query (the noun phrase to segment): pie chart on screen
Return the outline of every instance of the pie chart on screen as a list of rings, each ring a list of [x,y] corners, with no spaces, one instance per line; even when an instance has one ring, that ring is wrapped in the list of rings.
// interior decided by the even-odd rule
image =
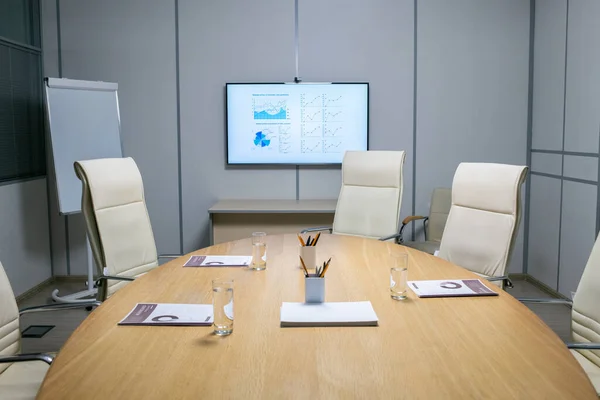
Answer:
[[[271,139],[268,139],[263,131],[258,131],[260,132],[256,132],[255,136],[254,143],[257,147],[266,147],[270,145]]]

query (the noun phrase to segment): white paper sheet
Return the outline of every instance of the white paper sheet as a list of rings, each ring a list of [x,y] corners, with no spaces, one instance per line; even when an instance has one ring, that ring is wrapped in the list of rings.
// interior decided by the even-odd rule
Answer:
[[[138,303],[126,317],[118,323],[121,325],[172,325],[177,326],[200,325],[204,326],[213,324],[213,306],[210,304],[181,304],[159,303]]]
[[[217,255],[193,255],[184,265],[184,267],[240,267],[249,266],[252,261],[252,256],[239,256]]]
[[[420,297],[451,297],[474,296],[493,296],[498,294],[484,285],[480,279],[468,279],[466,280],[432,280],[408,281],[408,287]]]
[[[358,302],[302,303],[294,303],[284,302],[281,307],[281,326],[376,326],[378,323],[378,319],[370,301],[362,301]]]

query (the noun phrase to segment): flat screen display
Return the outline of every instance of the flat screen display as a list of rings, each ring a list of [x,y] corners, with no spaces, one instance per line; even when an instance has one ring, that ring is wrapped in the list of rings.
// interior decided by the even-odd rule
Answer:
[[[344,153],[349,150],[368,150],[368,122],[369,88],[367,83],[226,83],[227,141],[227,164],[341,164]]]

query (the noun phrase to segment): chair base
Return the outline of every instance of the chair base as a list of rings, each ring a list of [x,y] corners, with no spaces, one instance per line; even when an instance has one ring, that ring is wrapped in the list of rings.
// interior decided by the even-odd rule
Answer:
[[[64,303],[80,303],[89,302],[91,297],[95,299],[98,291],[96,288],[90,290],[86,290],[63,296],[62,297],[58,295],[59,290],[55,289],[52,293],[52,297],[55,302]]]

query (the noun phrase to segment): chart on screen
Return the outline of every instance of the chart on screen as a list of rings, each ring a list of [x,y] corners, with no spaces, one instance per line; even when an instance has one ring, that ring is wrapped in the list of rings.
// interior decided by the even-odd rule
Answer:
[[[227,84],[227,146],[228,164],[299,164],[340,163],[346,150],[366,150],[368,146],[368,84],[318,84],[296,85],[274,84]]]

